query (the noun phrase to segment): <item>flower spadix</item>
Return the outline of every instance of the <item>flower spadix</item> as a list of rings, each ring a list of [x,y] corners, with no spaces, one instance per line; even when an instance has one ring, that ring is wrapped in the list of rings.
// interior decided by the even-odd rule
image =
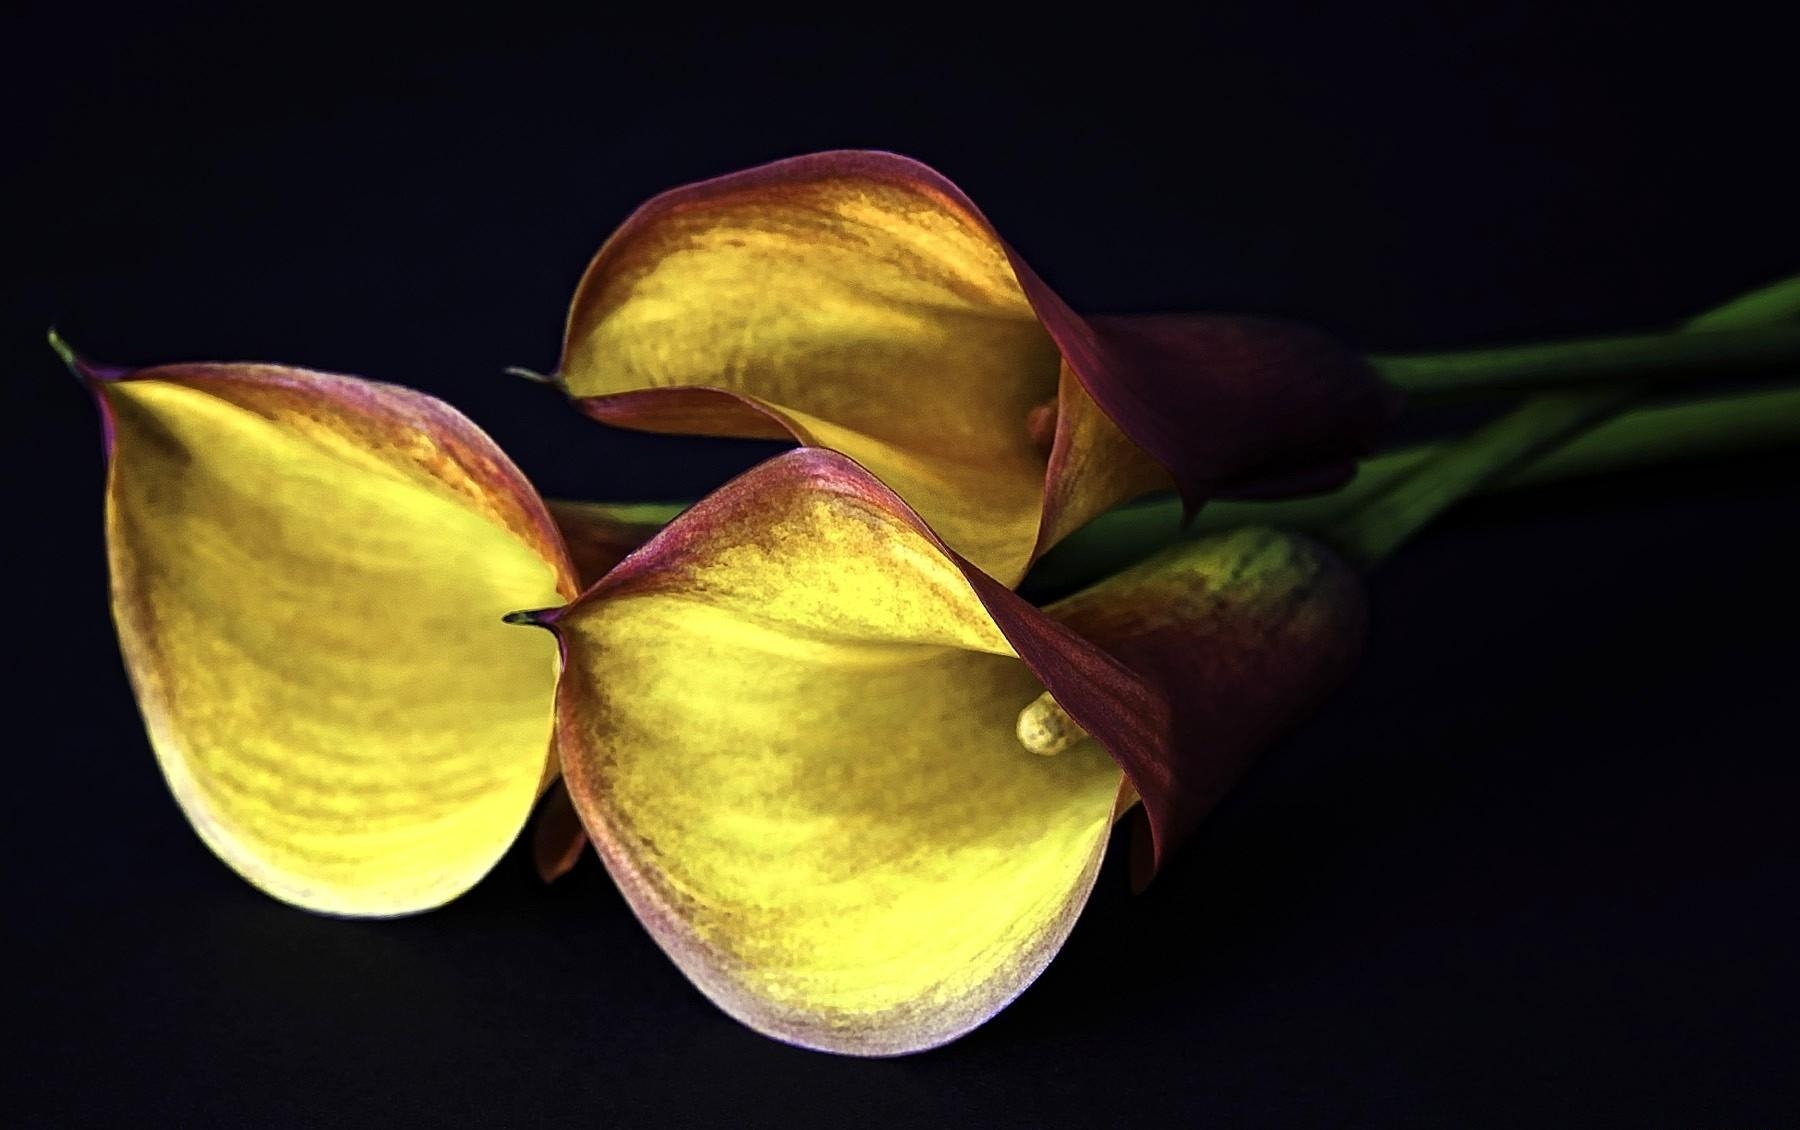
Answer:
[[[1036,554],[1121,500],[1174,484],[1193,508],[1214,495],[1322,488],[1342,480],[1390,417],[1394,398],[1360,359],[1315,330],[1265,320],[1208,316],[1079,317],[1024,263],[956,185],[922,164],[887,153],[846,150],[787,160],[663,193],[638,209],[599,250],[573,298],[558,379],[589,415],[609,423],[655,431],[788,439],[852,455],[898,493],[955,549],[1003,583],[1015,584]]]
[[[511,462],[466,418],[428,395],[354,378],[265,365],[191,364],[126,371],[87,364],[67,357],[99,400],[107,439],[105,525],[113,609],[127,670],[163,773],[180,806],[206,844],[233,869],[273,896],[309,909],[348,915],[391,915],[437,906],[472,886],[512,843],[555,765],[551,747],[556,655],[548,640],[506,627],[501,616],[522,603],[557,603],[578,593],[581,583],[553,516]],[[564,512],[586,561],[602,570],[623,533],[605,528],[604,513],[571,506]]]
[[[943,1043],[982,1022],[1022,990],[1059,949],[1091,888],[1115,814],[1141,793],[1158,854],[1164,854],[1206,814],[1259,750],[1300,717],[1346,670],[1359,642],[1364,615],[1358,578],[1311,542],[1263,529],[1195,542],[1044,611],[1031,606],[947,547],[894,493],[846,457],[804,448],[763,464],[702,501],[569,606],[517,618],[551,628],[565,651],[556,712],[565,783],[591,838],[639,917],[684,972],[723,1009],[757,1030],[798,1044],[853,1054],[898,1054]],[[1055,739],[1036,733],[1055,714]]]

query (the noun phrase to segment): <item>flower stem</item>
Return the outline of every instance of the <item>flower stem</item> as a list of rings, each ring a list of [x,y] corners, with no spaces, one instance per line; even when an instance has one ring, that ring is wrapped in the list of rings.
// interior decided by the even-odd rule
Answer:
[[[1457,501],[1478,491],[1631,405],[1646,389],[1636,381],[1579,390],[1542,393],[1527,400],[1514,411],[1448,445],[1389,490],[1371,499],[1321,534],[1366,568],[1378,564]],[[1713,342],[1768,319],[1784,323],[1800,312],[1800,279],[1789,279],[1742,297],[1691,320],[1675,338],[1686,337],[1699,342]],[[1800,327],[1777,326],[1790,331]]]
[[[1279,501],[1215,501],[1208,504],[1187,529],[1182,528],[1183,504],[1173,494],[1119,507],[1066,538],[1036,565],[1021,589],[1029,594],[1062,593],[1110,575],[1179,540],[1246,525],[1263,524],[1317,533],[1343,521],[1346,516],[1396,487],[1445,451],[1448,442],[1407,447],[1364,460],[1352,482],[1332,493]],[[1485,485],[1483,494],[1548,484],[1604,473],[1718,455],[1800,447],[1800,388],[1787,387],[1642,408],[1624,413]],[[666,524],[690,504],[682,502],[592,504],[618,520],[638,524]]]
[[[1634,384],[1667,383],[1702,376],[1714,379],[1800,371],[1800,325],[1778,325],[1733,330],[1717,329],[1612,337],[1486,349],[1443,354],[1369,357],[1369,361],[1386,379],[1415,398],[1435,400],[1482,394],[1527,392],[1628,380]]]
[[[1444,447],[1411,475],[1321,532],[1323,539],[1367,569],[1382,561],[1453,504],[1569,440],[1587,428],[1626,407],[1638,395],[1634,386],[1605,386],[1600,389],[1545,393],[1532,398],[1509,414]]]
[[[624,525],[666,525],[692,505],[693,501],[669,502],[575,502],[565,500],[558,504],[572,505],[591,510],[599,516]]]
[[[1245,525],[1264,524],[1317,533],[1339,523],[1349,514],[1388,491],[1442,453],[1447,443],[1408,447],[1365,460],[1349,485],[1328,494],[1281,501],[1215,501],[1205,506],[1189,529],[1181,529],[1182,503],[1171,495],[1114,509],[1065,539],[1038,563],[1021,588],[1032,595],[1070,591],[1126,567],[1178,540]],[[1483,493],[1547,484],[1602,473],[1707,456],[1800,446],[1800,388],[1782,388],[1634,410],[1607,421],[1558,448],[1486,484]]]

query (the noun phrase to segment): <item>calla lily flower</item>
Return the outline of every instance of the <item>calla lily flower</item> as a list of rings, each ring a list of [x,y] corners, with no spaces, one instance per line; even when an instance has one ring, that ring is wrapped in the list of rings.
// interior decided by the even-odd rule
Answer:
[[[113,609],[125,664],[162,771],[184,814],[214,853],[259,889],[307,909],[345,915],[394,915],[436,907],[472,886],[513,842],[556,767],[550,736],[557,658],[548,641],[505,627],[500,617],[518,605],[571,599],[584,583],[570,554],[598,573],[629,549],[636,534],[591,508],[562,505],[554,516],[515,467],[472,422],[429,395],[355,378],[266,365],[192,363],[129,371],[85,363],[64,350],[66,360],[99,400],[108,451],[105,521]]]
[[[557,380],[596,420],[651,431],[787,439],[849,454],[901,495],[953,548],[1004,584],[1016,584],[1034,558],[1068,533],[1125,499],[1174,484],[1193,510],[1210,497],[1326,489],[1344,480],[1391,418],[1398,399],[1362,360],[1320,332],[1268,320],[1217,316],[1080,317],[1042,281],[953,183],[923,164],[885,152],[842,151],[795,158],[666,192],[643,205],[602,246],[575,292]]]
[[[568,606],[513,617],[552,629],[565,654],[556,707],[565,783],[588,832],[635,912],[686,975],[725,1011],[761,1032],[805,1046],[852,1054],[900,1054],[943,1043],[981,1023],[1023,990],[1062,945],[1093,884],[1115,815],[1141,796],[1150,831],[1140,878],[1207,814],[1260,749],[1297,721],[1351,668],[1365,622],[1360,578],[1325,550],[1297,536],[1253,528],[1191,542],[1043,611],[1031,606],[946,545],[893,491],[841,454],[804,448],[764,463],[703,500]]]

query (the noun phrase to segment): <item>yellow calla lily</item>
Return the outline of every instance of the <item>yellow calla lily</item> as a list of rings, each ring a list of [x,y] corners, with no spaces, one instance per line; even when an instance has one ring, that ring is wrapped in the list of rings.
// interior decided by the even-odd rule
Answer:
[[[510,461],[467,419],[428,395],[355,378],[266,365],[191,364],[127,371],[88,364],[64,354],[99,402],[107,439],[105,518],[113,610],[126,666],[159,763],[177,802],[207,845],[233,869],[270,895],[308,909],[343,915],[394,915],[435,907],[471,887],[507,850],[556,767],[551,745],[556,656],[548,641],[506,628],[500,617],[522,603],[560,602],[577,594],[581,582],[553,515]],[[632,536],[579,506],[560,510],[585,564],[603,570]]]
[[[846,457],[805,448],[767,462],[705,499],[569,606],[514,617],[552,629],[565,652],[556,708],[565,782],[582,821],[635,912],[686,975],[727,1012],[759,1031],[802,1045],[853,1054],[900,1054],[940,1044],[980,1024],[1024,989],[1060,948],[1091,889],[1115,814],[1141,793],[1159,854],[1204,816],[1255,755],[1347,672],[1360,642],[1364,609],[1356,575],[1312,542],[1262,529],[1196,541],[1047,610],[1036,610],[952,551],[892,492]]]
[[[1341,482],[1391,418],[1396,399],[1362,360],[1316,331],[1266,320],[1213,315],[1081,318],[1044,284],[954,183],[916,162],[892,154],[854,151],[812,154],[673,190],[645,203],[600,248],[573,298],[557,380],[596,420],[645,430],[794,440],[851,455],[898,493],[957,551],[1009,586],[1054,542],[1126,498],[1174,484],[1192,509],[1214,495],[1318,489]]]

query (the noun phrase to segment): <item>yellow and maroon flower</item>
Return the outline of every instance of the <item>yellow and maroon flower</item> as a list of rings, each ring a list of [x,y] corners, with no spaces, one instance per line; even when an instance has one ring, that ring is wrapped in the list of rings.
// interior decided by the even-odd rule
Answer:
[[[842,454],[805,448],[762,464],[696,505],[569,606],[513,617],[550,628],[564,649],[556,710],[566,786],[605,863],[641,919],[682,970],[726,1011],[758,1030],[798,1044],[856,1054],[897,1054],[940,1044],[979,1024],[1019,993],[1059,949],[1091,888],[1114,818],[1141,794],[1152,838],[1141,862],[1145,873],[1208,812],[1259,750],[1300,719],[1347,672],[1359,647],[1365,614],[1358,576],[1324,550],[1297,536],[1253,528],[1191,542],[1045,610],[1034,608],[951,549],[894,493]]]
[[[999,237],[968,197],[935,170],[893,154],[846,150],[787,160],[663,193],[635,212],[597,253],[572,300],[558,380],[589,415],[609,423],[654,431],[788,439],[849,454],[898,492],[952,547],[1003,583],[1015,584],[1038,553],[1121,500],[1173,484],[1194,508],[1210,497],[1323,489],[1343,480],[1391,417],[1396,397],[1362,360],[1316,330],[1267,320],[1206,315],[1081,318]]]
[[[543,785],[553,777],[552,702],[558,660],[548,641],[506,628],[500,617],[521,604],[566,601],[583,583],[553,515],[511,462],[466,418],[428,395],[355,378],[266,365],[189,363],[130,371],[89,364],[64,353],[100,404],[108,457],[105,521],[113,609],[125,664],[162,771],[185,814],[211,850],[258,888],[307,909],[350,915],[391,915],[434,907],[461,893],[487,872],[516,837]],[[558,509],[583,568],[600,573],[641,538],[602,509],[567,506]]]

